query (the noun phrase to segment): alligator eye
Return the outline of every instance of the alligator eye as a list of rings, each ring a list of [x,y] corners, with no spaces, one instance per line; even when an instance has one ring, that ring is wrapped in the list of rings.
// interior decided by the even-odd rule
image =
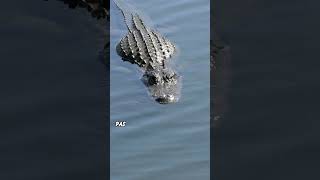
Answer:
[[[169,74],[164,77],[165,81],[168,82],[176,82],[177,80],[178,75],[177,74],[173,72],[172,74]]]
[[[172,78],[177,78],[178,75],[175,73],[173,73],[171,77]]]
[[[169,79],[176,78],[177,75],[175,75],[177,74],[173,72],[171,73],[166,77]]]
[[[157,76],[150,76],[148,80],[149,84],[152,85],[157,84],[158,80],[156,77]]]

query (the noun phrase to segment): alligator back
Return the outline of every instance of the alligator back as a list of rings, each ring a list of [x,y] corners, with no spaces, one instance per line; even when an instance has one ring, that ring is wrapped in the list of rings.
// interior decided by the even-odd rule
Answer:
[[[175,47],[173,43],[159,33],[152,29],[146,26],[143,21],[137,13],[129,13],[124,11],[117,2],[115,2],[117,6],[121,11],[124,17],[124,20],[129,32],[126,36],[123,37],[117,46],[117,53],[121,56],[123,60],[128,61],[141,67],[146,67],[154,69],[158,66],[165,66],[165,60],[171,58],[175,51]]]
[[[146,65],[156,66],[156,63],[160,65],[164,65],[164,61],[170,58],[174,54],[175,50],[175,46],[167,39],[160,34],[146,27],[138,15],[134,15],[133,20],[134,24],[132,30],[126,36],[122,38],[117,47],[118,54],[125,60],[143,67]]]

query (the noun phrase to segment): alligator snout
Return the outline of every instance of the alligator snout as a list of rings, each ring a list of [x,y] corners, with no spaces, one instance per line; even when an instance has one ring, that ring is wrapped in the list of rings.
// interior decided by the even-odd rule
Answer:
[[[178,101],[178,98],[173,95],[163,95],[165,96],[158,97],[155,99],[158,103],[163,104],[165,104],[174,103]]]

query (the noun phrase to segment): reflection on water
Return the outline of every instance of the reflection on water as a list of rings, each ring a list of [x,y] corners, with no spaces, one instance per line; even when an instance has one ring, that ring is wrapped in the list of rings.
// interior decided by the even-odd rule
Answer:
[[[221,124],[218,137],[219,144],[217,157],[219,157],[218,171],[220,175],[217,179],[229,180],[240,179],[254,180],[261,179],[275,180],[286,179],[294,180],[307,179],[319,179],[319,112],[318,108],[319,80],[319,27],[318,18],[320,1],[247,1],[225,0],[217,2],[215,8],[217,17],[216,24],[220,37],[227,38],[232,51],[232,83],[230,87],[230,96],[227,116]]]
[[[115,51],[115,46],[127,32],[122,15],[112,2],[111,7],[111,39],[110,43],[111,91],[111,179],[155,179],[166,179],[171,180],[181,179],[185,180],[204,179],[209,179],[209,163],[210,159],[209,152],[209,124],[210,120],[209,103],[210,74],[209,39],[209,0],[191,0],[168,3],[164,0],[147,1],[135,0],[130,2],[130,10],[137,10],[146,21],[146,24],[158,30],[179,47],[179,53],[173,60],[173,65],[183,77],[181,100],[177,104],[162,105],[155,102],[148,96],[147,91],[140,79],[143,74],[138,67],[127,62],[123,62]],[[114,127],[115,121],[126,121],[126,126],[122,128]]]
[[[0,115],[1,123],[1,166],[0,179],[21,180],[80,179],[101,179],[105,177],[105,148],[106,134],[105,121],[107,105],[106,101],[107,93],[106,88],[101,85],[107,75],[105,68],[98,59],[98,55],[104,44],[105,28],[83,8],[72,10],[59,1],[40,1],[1,1],[2,8],[0,19],[2,23],[0,34],[1,74],[1,111]]]

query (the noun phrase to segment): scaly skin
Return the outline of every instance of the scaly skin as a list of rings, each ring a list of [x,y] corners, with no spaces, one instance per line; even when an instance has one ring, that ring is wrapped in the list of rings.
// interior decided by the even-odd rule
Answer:
[[[117,47],[117,50],[120,56],[125,60],[138,65],[145,68],[150,69],[163,68],[165,65],[167,60],[173,55],[175,51],[175,47],[169,40],[165,38],[160,34],[152,30],[145,26],[143,22],[137,14],[132,16],[133,26],[129,32],[120,42]]]
[[[121,39],[117,46],[117,51],[124,61],[130,62],[139,66],[144,72],[142,80],[147,87],[151,96],[159,103],[164,104],[177,102],[180,96],[180,91],[181,77],[173,69],[169,67],[168,60],[172,57],[175,52],[175,47],[173,43],[154,30],[146,26],[138,14],[127,13],[115,2],[117,6],[123,14],[125,23],[129,31],[127,35]],[[128,20],[132,22],[130,26]]]

